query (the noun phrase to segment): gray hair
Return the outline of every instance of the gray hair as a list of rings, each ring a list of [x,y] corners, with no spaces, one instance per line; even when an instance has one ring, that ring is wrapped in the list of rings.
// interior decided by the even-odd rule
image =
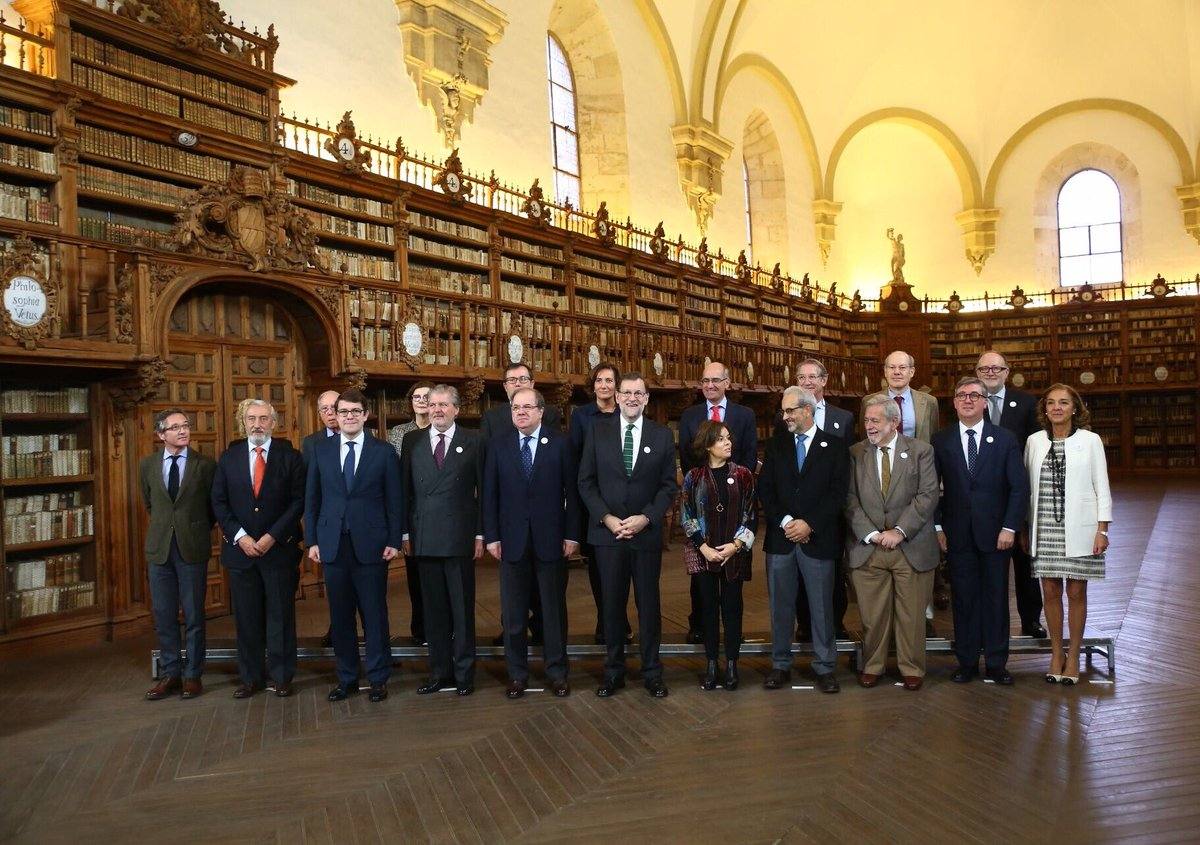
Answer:
[[[901,420],[901,412],[899,407],[894,398],[885,393],[877,393],[867,397],[864,401],[863,406],[864,417],[867,410],[877,406],[882,407],[885,419],[889,422],[894,422],[899,423]]]
[[[515,400],[518,395],[525,392],[533,393],[535,399],[535,403],[538,409],[545,410],[546,404],[543,394],[535,388],[529,387],[522,387],[515,391],[512,396],[510,401]]]
[[[273,423],[277,424],[279,420],[278,413],[271,403],[262,398],[254,398],[246,401],[245,406],[242,410],[242,417],[244,418],[245,412],[249,410],[251,407],[258,406],[266,407],[270,412]]]
[[[818,404],[814,394],[812,392],[797,386],[790,386],[784,390],[783,399],[785,400],[791,397],[795,397],[797,408],[807,407],[814,412]]]
[[[187,413],[183,410],[179,408],[168,408],[156,414],[154,421],[154,428],[156,432],[160,434],[165,433],[167,427],[166,422],[169,417],[176,415],[183,415],[190,425],[190,419]]]
[[[454,386],[443,383],[434,386],[430,391],[430,396],[436,393],[448,395],[452,404],[458,409],[460,406],[460,399],[458,390]]]

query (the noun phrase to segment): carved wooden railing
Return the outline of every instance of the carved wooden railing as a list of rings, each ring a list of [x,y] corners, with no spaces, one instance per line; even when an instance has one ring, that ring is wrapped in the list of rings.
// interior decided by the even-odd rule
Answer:
[[[51,77],[55,76],[55,53],[52,34],[39,24],[33,30],[24,18],[19,17],[15,26],[5,18],[2,10],[0,10],[0,62],[4,65],[43,76]]]

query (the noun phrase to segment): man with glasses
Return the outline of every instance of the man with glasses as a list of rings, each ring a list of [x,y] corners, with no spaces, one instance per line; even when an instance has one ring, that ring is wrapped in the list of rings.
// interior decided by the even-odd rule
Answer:
[[[142,500],[150,516],[145,541],[152,613],[160,650],[161,679],[145,694],[146,700],[159,700],[178,691],[185,700],[202,694],[201,677],[205,659],[205,597],[207,593],[207,565],[211,552],[211,528],[214,522],[210,496],[216,465],[213,460],[190,447],[191,424],[185,412],[174,407],[157,414],[153,426],[163,448],[139,462],[139,483]],[[186,663],[180,660],[181,639],[178,618],[182,606],[186,631]]]
[[[625,373],[618,388],[618,417],[596,420],[586,438],[579,467],[579,492],[588,512],[588,542],[594,547],[601,576],[607,653],[603,681],[597,691],[598,697],[610,697],[625,685],[625,612],[632,578],[638,614],[643,683],[650,695],[659,699],[668,695],[660,659],[661,623],[659,583],[662,558],[663,522],[678,492],[674,438],[668,428],[645,418],[649,395],[644,378],[638,373]]]
[[[885,393],[896,401],[901,411],[900,434],[928,442],[939,426],[939,413],[937,400],[928,393],[911,389],[911,383],[916,371],[914,357],[903,351],[894,351],[884,360],[883,373],[887,385]]]
[[[1010,369],[1005,358],[1000,353],[988,350],[979,357],[975,370],[987,391],[987,415],[991,422],[1013,433],[1023,454],[1025,443],[1030,435],[1040,430],[1037,418],[1037,399],[1031,394],[1005,385]],[[1017,542],[1012,548],[1014,590],[1023,634],[1034,638],[1047,638],[1047,633],[1039,622],[1043,606],[1040,585],[1032,574],[1032,560]]]
[[[959,380],[953,398],[958,421],[934,434],[933,443],[935,463],[943,488],[936,528],[939,547],[947,556],[950,571],[954,621],[954,647],[959,666],[951,679],[957,683],[969,683],[978,672],[979,651],[983,648],[986,679],[1000,685],[1012,685],[1013,679],[1006,668],[1009,642],[1008,590],[1007,585],[1008,562],[1017,530],[1023,526],[1029,499],[1028,483],[1021,452],[1014,434],[992,423],[986,416],[986,389],[981,379],[970,375]]]
[[[388,562],[398,555],[402,533],[402,496],[400,466],[395,450],[382,440],[368,435],[364,429],[368,415],[366,399],[359,390],[342,392],[335,405],[340,427],[338,436],[319,442],[307,470],[305,525],[309,559],[324,566],[338,684],[328,694],[329,701],[341,701],[359,692],[359,660],[355,614],[361,617],[365,639],[367,676],[370,684],[369,700],[376,703],[388,698],[387,684],[391,671],[387,601]]]
[[[481,494],[486,445],[479,432],[456,425],[460,404],[457,388],[441,383],[429,391],[430,428],[410,431],[402,445],[405,498],[402,517],[405,555],[418,566],[425,617],[425,632],[429,646],[430,677],[416,692],[423,695],[454,687],[460,697],[473,694],[476,652],[475,631],[475,562],[482,557],[484,545],[479,498]]]
[[[757,468],[757,426],[754,412],[749,408],[731,401],[725,396],[730,384],[729,370],[723,363],[715,361],[705,365],[699,385],[705,400],[685,409],[679,421],[679,452],[681,469],[684,476],[703,461],[693,452],[693,443],[700,425],[708,419],[723,423],[730,434],[733,446],[731,462],[755,472]],[[700,630],[700,612],[701,598],[697,575],[690,578],[691,608],[688,619],[687,643],[700,643],[704,639]]]
[[[532,592],[540,594],[545,619],[544,666],[551,691],[558,698],[569,694],[566,646],[566,557],[578,550],[580,520],[575,451],[564,434],[543,425],[544,397],[533,388],[521,388],[512,395],[511,414],[515,432],[496,435],[488,444],[483,483],[483,520],[486,548],[500,563],[500,582],[505,654],[510,682],[505,695],[510,699],[522,698],[529,684],[526,624]]]
[[[321,392],[317,399],[318,416],[321,422],[321,427],[303,438],[301,445],[301,452],[306,469],[312,463],[314,451],[317,445],[325,439],[335,437],[339,430],[339,424],[336,412],[336,404],[339,393],[333,390]],[[332,622],[321,639],[321,646],[326,647],[332,646]]]

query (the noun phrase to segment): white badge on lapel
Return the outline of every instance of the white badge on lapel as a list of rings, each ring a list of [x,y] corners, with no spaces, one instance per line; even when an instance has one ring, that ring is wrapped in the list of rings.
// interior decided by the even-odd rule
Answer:
[[[548,443],[548,439],[547,437],[543,437],[540,439],[540,443],[544,445]]]
[[[651,450],[650,446],[645,446],[643,449],[644,453],[649,454],[650,454]]]
[[[987,444],[988,443],[993,443],[994,441],[994,437],[989,435],[986,439]]]
[[[901,452],[899,456],[902,459],[907,459],[908,455],[907,452]]]
[[[828,446],[828,442],[826,441],[821,441],[820,444],[822,447],[826,447]]]
[[[1018,405],[1017,404],[1014,400],[1010,400],[1009,405],[1009,406],[1014,408]]]
[[[728,476],[727,480],[727,484],[732,486],[735,482],[734,478]]]
[[[834,421],[833,426],[835,429],[839,429],[840,427],[840,423]]]
[[[461,454],[463,451],[463,447],[458,445],[455,449],[456,452]]]

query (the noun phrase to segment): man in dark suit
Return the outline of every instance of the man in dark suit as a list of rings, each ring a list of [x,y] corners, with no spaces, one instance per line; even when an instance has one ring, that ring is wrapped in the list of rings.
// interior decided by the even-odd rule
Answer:
[[[266,686],[263,657],[277,697],[291,696],[297,657],[295,603],[306,476],[302,455],[286,440],[271,437],[279,417],[268,402],[256,399],[246,407],[243,420],[248,438],[235,441],[219,459],[212,488],[212,506],[223,535],[221,562],[227,569],[236,628],[240,683],[234,691],[234,698],[247,698]]]
[[[1008,562],[1016,532],[1023,524],[1030,496],[1021,452],[1014,435],[986,419],[986,388],[981,380],[973,376],[960,379],[954,392],[954,406],[959,421],[937,432],[932,441],[936,466],[943,487],[936,534],[940,548],[947,554],[952,591],[955,650],[959,665],[951,680],[964,684],[976,676],[981,645],[984,653],[986,677],[997,684],[1010,685],[1014,682],[1006,667],[1009,639],[1008,591],[1007,586]]]
[[[763,686],[777,690],[790,682],[792,628],[798,583],[803,578],[809,599],[814,655],[812,666],[820,690],[835,694],[840,688],[834,673],[837,659],[832,601],[836,562],[843,552],[841,514],[846,501],[849,481],[848,447],[845,440],[824,433],[814,423],[815,396],[798,386],[786,388],[780,405],[789,433],[774,435],[766,448],[758,486],[765,519],[768,584],[771,608],[773,667]]]
[[[704,400],[685,409],[679,421],[679,450],[681,471],[685,475],[701,463],[693,449],[693,442],[700,425],[708,419],[723,422],[728,430],[733,444],[732,462],[748,469],[753,473],[757,470],[757,424],[753,410],[729,400],[726,395],[730,382],[729,371],[723,363],[714,361],[707,364],[703,369],[700,385]],[[696,575],[690,577],[691,608],[688,619],[689,625],[687,640],[690,644],[703,642],[699,621],[701,599]]]
[[[637,373],[625,373],[618,388],[619,416],[595,421],[586,439],[579,467],[579,490],[588,514],[588,542],[594,547],[601,576],[607,654],[603,681],[596,695],[608,698],[625,685],[625,662],[624,621],[631,577],[638,613],[643,682],[648,692],[657,699],[668,695],[659,654],[661,637],[659,579],[661,571],[664,518],[678,492],[675,446],[671,430],[644,417],[649,395],[644,379]]]
[[[482,524],[479,504],[486,448],[479,432],[456,425],[460,402],[456,388],[440,383],[429,392],[430,427],[409,432],[402,443],[405,492],[404,529],[404,553],[419,567],[431,677],[416,691],[423,695],[454,686],[461,697],[473,694],[475,665],[475,563],[483,554]]]
[[[322,424],[321,428],[309,434],[302,440],[301,449],[304,462],[306,467],[311,463],[313,451],[318,443],[325,439],[336,436],[339,430],[339,424],[336,412],[336,403],[339,395],[337,391],[329,390],[320,394],[317,400],[318,414]]]
[[[385,700],[391,669],[387,599],[388,562],[398,554],[402,536],[401,513],[403,503],[399,459],[388,442],[369,436],[363,428],[368,415],[365,397],[356,389],[341,393],[335,405],[340,426],[339,435],[317,443],[307,470],[305,528],[309,559],[324,566],[338,681],[327,697],[336,702],[358,692],[359,666],[355,613],[361,618],[365,637],[367,678],[370,684],[369,699],[374,702]]]
[[[1031,394],[1006,386],[1009,367],[1004,357],[996,351],[986,351],[979,357],[975,370],[987,391],[987,415],[991,422],[1013,433],[1023,454],[1026,441],[1030,435],[1040,430],[1037,418],[1037,399]],[[1014,590],[1023,634],[1035,638],[1047,638],[1047,633],[1039,622],[1043,606],[1040,585],[1032,574],[1032,560],[1017,542],[1011,549],[1014,580]]]
[[[521,698],[527,689],[529,676],[526,625],[532,591],[540,592],[544,623],[544,663],[551,690],[559,698],[569,694],[566,636],[566,557],[577,550],[580,519],[575,452],[566,436],[543,424],[544,397],[533,388],[519,388],[511,397],[513,432],[496,435],[488,444],[483,484],[483,512],[484,538],[488,551],[500,561],[502,617],[505,621],[505,653],[510,682],[506,694],[509,699]]]
[[[216,462],[190,447],[190,421],[181,409],[167,409],[155,415],[155,433],[165,447],[140,461],[139,486],[149,519],[145,543],[152,611],[161,654],[162,679],[145,694],[147,700],[159,700],[180,689],[182,699],[194,698],[202,693],[201,677],[205,659],[205,599],[207,592],[207,565],[211,552],[211,529],[213,522],[210,495]],[[180,663],[181,640],[178,617],[182,605],[186,629],[186,666]]]

